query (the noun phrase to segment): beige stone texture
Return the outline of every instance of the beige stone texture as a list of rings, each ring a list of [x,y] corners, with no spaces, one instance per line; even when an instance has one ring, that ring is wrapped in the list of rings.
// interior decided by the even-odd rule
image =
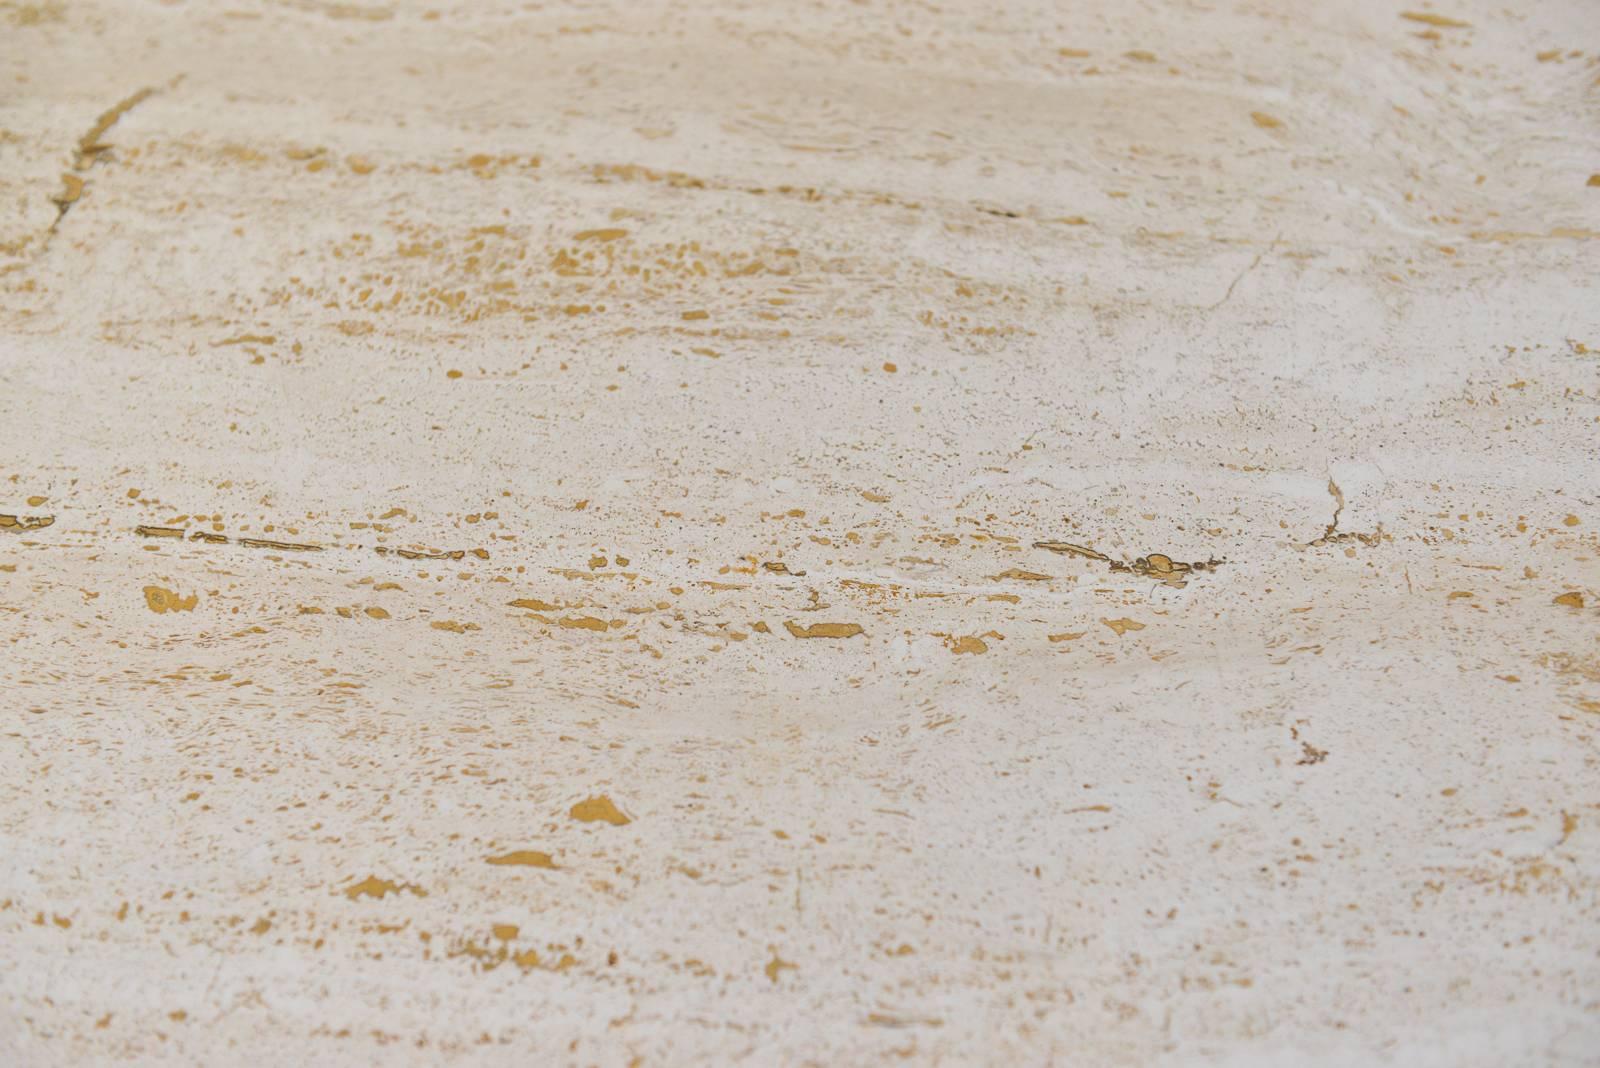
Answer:
[[[1592,0],[1313,3],[508,0],[2,0],[0,50],[0,1063],[52,1065],[1575,1065],[1600,1063],[1600,16]]]

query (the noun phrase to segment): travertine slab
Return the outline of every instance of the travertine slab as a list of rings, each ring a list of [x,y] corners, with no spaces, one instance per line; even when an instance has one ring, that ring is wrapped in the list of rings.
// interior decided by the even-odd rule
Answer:
[[[1600,1064],[1600,20],[1594,3],[1122,3],[196,2],[8,0],[0,6],[0,1053],[4,1064],[643,1064],[1502,1065]]]

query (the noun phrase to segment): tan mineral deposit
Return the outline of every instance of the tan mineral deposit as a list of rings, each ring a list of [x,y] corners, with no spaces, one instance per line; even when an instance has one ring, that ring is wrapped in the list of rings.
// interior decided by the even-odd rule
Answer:
[[[1600,13],[1593,0],[1284,2],[909,0],[0,0],[0,1065],[422,1065],[1575,1066],[1600,1064]]]

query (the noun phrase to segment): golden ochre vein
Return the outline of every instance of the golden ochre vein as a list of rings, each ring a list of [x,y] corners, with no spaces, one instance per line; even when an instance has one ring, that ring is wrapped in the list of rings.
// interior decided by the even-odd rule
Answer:
[[[53,525],[56,517],[52,515],[48,516],[25,516],[9,514],[0,514],[0,531],[15,532],[22,532],[42,529]]]

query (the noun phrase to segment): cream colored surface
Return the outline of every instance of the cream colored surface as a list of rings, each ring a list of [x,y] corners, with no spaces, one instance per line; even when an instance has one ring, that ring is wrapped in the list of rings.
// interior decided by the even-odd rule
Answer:
[[[1524,5],[985,3],[22,3],[0,2],[0,1012],[4,1063],[969,1064],[1600,1064],[1600,151],[1600,19],[1583,0]]]

